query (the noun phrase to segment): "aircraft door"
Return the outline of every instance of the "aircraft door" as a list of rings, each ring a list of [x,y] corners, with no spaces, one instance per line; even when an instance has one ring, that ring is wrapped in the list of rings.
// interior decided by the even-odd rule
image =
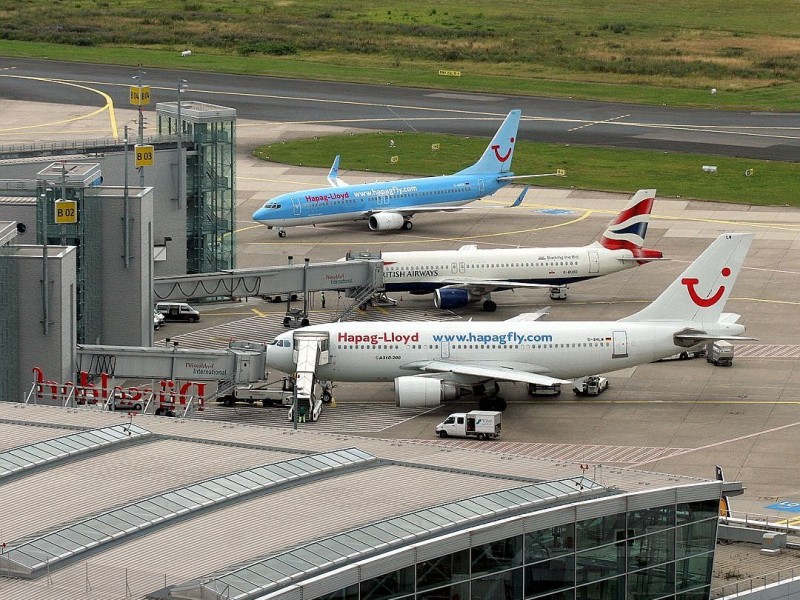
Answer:
[[[612,334],[612,341],[613,347],[612,358],[624,358],[628,357],[627,344],[627,335],[625,331],[614,331]]]
[[[465,262],[451,262],[451,274],[465,274]]]
[[[484,180],[482,179],[478,179],[478,190],[480,195],[484,195],[485,189]]]
[[[302,212],[302,205],[299,198],[298,197],[294,197],[292,198],[293,212],[294,216],[301,216]]]
[[[441,344],[441,358],[446,359],[450,358],[450,342],[448,341],[442,341]]]
[[[589,273],[599,273],[599,255],[597,251],[588,251],[589,263]]]

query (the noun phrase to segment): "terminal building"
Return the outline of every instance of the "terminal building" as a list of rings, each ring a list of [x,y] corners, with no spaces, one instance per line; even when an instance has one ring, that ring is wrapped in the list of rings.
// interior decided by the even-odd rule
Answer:
[[[111,412],[0,403],[0,487],[2,491],[0,595],[4,600],[53,598],[272,599],[376,600],[380,599],[703,600],[709,597],[721,495],[741,492],[741,484],[654,473],[597,467],[425,444],[140,415],[130,422]]]

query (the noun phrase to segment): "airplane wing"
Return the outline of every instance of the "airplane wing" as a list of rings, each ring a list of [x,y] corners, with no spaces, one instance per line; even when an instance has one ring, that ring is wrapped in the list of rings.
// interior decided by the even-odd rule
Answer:
[[[530,313],[522,313],[514,317],[505,320],[505,322],[519,322],[521,321],[530,322],[538,320],[544,317],[549,314],[548,311],[550,307],[548,306],[538,311]]]
[[[329,183],[332,187],[338,187],[347,186],[346,182],[338,177],[339,167],[340,155],[336,155],[336,156],[329,172],[327,179]]]
[[[527,383],[549,386],[557,384],[572,384],[572,381],[560,379],[534,373],[509,366],[503,366],[489,367],[481,365],[454,363],[443,361],[424,361],[417,363],[412,363],[403,367],[405,369],[419,371],[423,374],[444,374],[449,373],[459,375],[464,375],[478,378]],[[530,364],[525,366],[530,368]]]
[[[454,212],[464,210],[472,210],[479,207],[470,206],[412,206],[393,209],[381,210],[372,210],[364,211],[363,215],[367,217],[379,213],[384,212],[403,215],[404,216],[412,216],[417,213],[426,212]],[[513,208],[519,206],[522,202],[530,186],[526,186],[521,192],[514,202],[505,208]],[[331,178],[329,174],[329,182]]]
[[[491,291],[498,288],[526,287],[529,288],[546,288],[553,287],[554,284],[545,284],[531,283],[501,279],[482,279],[463,277],[464,278],[444,277],[436,280],[441,283],[445,283],[461,287],[492,288],[487,291]]]

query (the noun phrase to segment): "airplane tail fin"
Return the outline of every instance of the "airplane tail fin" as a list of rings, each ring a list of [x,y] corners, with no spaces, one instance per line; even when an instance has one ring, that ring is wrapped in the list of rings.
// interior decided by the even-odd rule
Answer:
[[[512,159],[522,110],[517,109],[511,111],[497,131],[481,157],[475,164],[455,174],[502,174],[510,172]]]
[[[621,249],[630,250],[639,263],[643,264],[649,260],[662,258],[662,253],[657,250],[644,248],[645,238],[650,216],[656,193],[656,189],[641,189],[629,201],[623,209],[609,224],[605,231],[600,235],[595,243],[611,250],[617,250]]]
[[[724,307],[743,264],[754,234],[733,233],[720,235],[670,286],[649,305],[642,310],[621,320],[626,321],[680,321],[719,322],[722,316]]]

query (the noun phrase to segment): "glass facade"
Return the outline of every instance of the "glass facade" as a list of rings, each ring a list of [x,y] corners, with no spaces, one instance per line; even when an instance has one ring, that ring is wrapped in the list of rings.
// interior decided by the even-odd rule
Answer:
[[[708,598],[717,528],[717,500],[707,500],[698,502],[674,504],[576,521],[508,537],[428,560],[370,579],[331,594],[320,596],[320,600],[389,600],[403,598],[422,600],[698,600]]]

